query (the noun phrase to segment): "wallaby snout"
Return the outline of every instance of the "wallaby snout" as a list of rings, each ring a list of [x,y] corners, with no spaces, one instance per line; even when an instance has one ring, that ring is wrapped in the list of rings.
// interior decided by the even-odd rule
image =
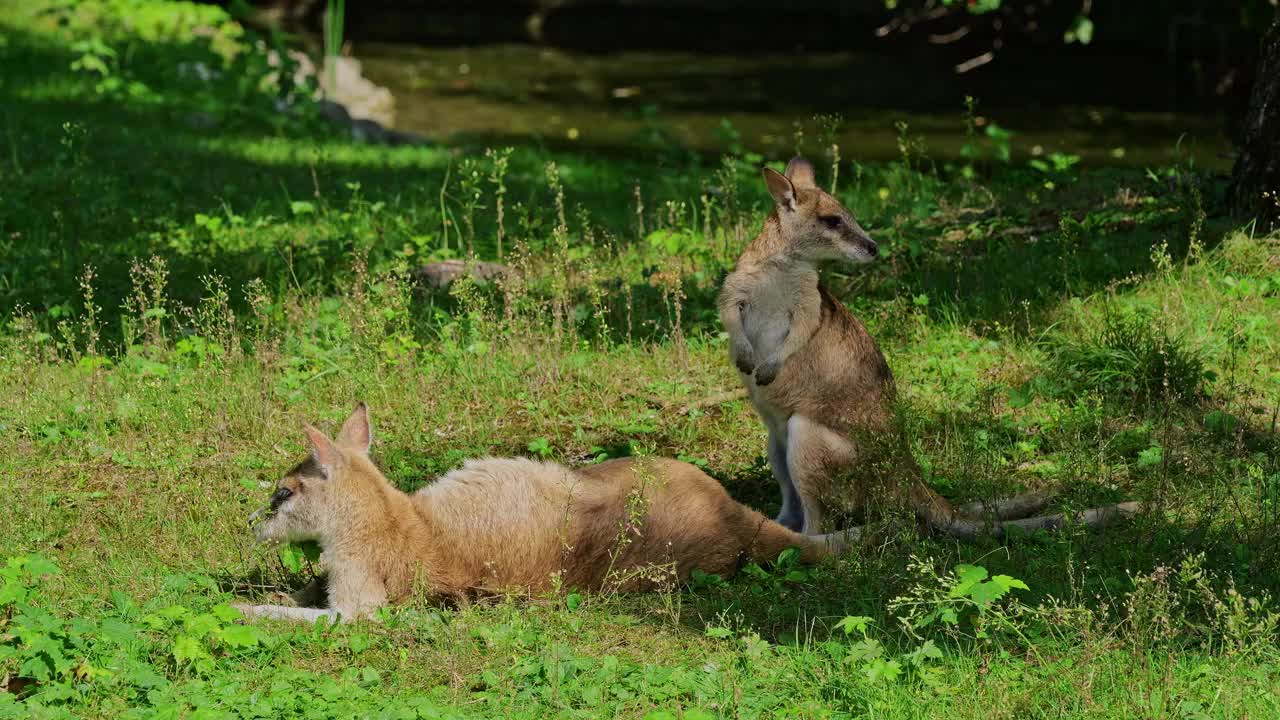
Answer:
[[[848,254],[848,259],[853,262],[861,264],[866,264],[874,261],[878,255],[878,245],[865,230],[855,224],[853,230],[853,237],[849,242],[851,250]]]
[[[262,543],[277,541],[286,542],[296,539],[303,539],[310,531],[307,508],[301,506],[306,503],[291,486],[281,485],[274,492],[267,505],[262,506],[251,515],[248,523],[256,541]],[[286,482],[297,483],[297,478],[286,478]]]

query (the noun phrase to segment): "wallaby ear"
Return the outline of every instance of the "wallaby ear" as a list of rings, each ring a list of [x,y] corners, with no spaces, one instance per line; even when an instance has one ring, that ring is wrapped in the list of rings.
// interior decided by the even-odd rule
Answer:
[[[343,463],[342,453],[324,433],[310,425],[306,423],[304,430],[311,446],[311,454],[326,479],[332,477],[334,471]]]
[[[770,168],[766,167],[761,170],[769,191],[778,207],[790,211],[794,211],[796,206],[795,189],[790,179]]]
[[[814,167],[806,160],[803,157],[797,156],[790,160],[786,169],[785,174],[796,188],[817,188]]]
[[[362,453],[367,453],[371,444],[372,436],[367,407],[364,402],[359,402],[351,414],[343,424],[336,443],[345,448],[357,450]]]

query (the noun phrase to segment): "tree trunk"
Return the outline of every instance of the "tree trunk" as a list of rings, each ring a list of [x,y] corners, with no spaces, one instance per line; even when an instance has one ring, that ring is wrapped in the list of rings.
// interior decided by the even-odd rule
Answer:
[[[1230,193],[1233,209],[1241,215],[1258,219],[1258,231],[1267,232],[1280,228],[1280,15],[1263,38],[1254,85],[1243,129],[1243,142],[1234,168]]]

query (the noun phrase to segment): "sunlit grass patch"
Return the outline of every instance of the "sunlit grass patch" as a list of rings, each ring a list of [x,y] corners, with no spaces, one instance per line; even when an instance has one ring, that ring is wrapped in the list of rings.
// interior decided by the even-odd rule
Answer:
[[[1066,386],[1078,390],[1095,391],[1110,399],[1150,402],[1158,398],[1166,402],[1193,402],[1202,395],[1206,372],[1204,359],[1184,338],[1171,333],[1167,326],[1148,313],[1125,312],[1110,308],[1104,314],[1099,327],[1087,331],[1087,336],[1077,339],[1059,336],[1049,344],[1053,367]]]
[[[964,544],[921,534],[912,523],[872,517],[881,534],[851,555],[811,568],[787,560],[648,596],[586,595],[571,587],[542,598],[479,599],[465,608],[411,604],[373,623],[327,627],[240,624],[228,604],[282,598],[312,580],[313,563],[252,542],[244,521],[303,452],[302,423],[333,427],[358,399],[369,403],[377,430],[372,455],[396,486],[411,491],[478,455],[532,455],[577,466],[627,454],[678,457],[706,469],[742,501],[773,514],[779,495],[764,458],[765,429],[737,388],[714,305],[717,286],[768,210],[755,157],[739,151],[717,159],[650,145],[625,158],[534,147],[355,147],[317,127],[277,127],[259,116],[211,134],[181,124],[193,95],[174,92],[171,105],[123,104],[99,96],[95,78],[70,71],[70,49],[14,33],[0,51],[0,92],[15,110],[0,118],[0,430],[7,439],[0,457],[0,559],[0,717],[200,717],[851,717],[1275,717],[1280,710],[1274,593],[1280,592],[1280,470],[1276,423],[1280,405],[1280,254],[1276,239],[1235,232],[1190,190],[1219,181],[1185,168],[1046,171],[1009,165],[951,174],[916,154],[882,166],[843,162],[838,193],[882,245],[876,265],[825,270],[830,289],[866,321],[894,369],[911,446],[930,484],[953,501],[988,500],[1029,488],[1056,492],[1056,510],[1136,498],[1152,504],[1135,522],[1098,532],[1082,528]],[[419,264],[473,254],[517,270],[501,279],[430,290],[416,281]]]

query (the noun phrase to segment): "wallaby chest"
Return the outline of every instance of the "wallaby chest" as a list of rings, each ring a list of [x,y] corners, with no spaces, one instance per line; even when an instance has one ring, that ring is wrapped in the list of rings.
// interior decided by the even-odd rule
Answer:
[[[775,353],[786,343],[797,350],[806,341],[816,327],[821,304],[816,274],[806,269],[769,268],[751,273],[743,284],[739,299],[743,331],[758,357],[766,357]]]
[[[793,309],[781,290],[775,286],[767,286],[756,293],[746,303],[743,309],[743,330],[752,346],[763,357],[775,352],[785,341],[790,329]]]

